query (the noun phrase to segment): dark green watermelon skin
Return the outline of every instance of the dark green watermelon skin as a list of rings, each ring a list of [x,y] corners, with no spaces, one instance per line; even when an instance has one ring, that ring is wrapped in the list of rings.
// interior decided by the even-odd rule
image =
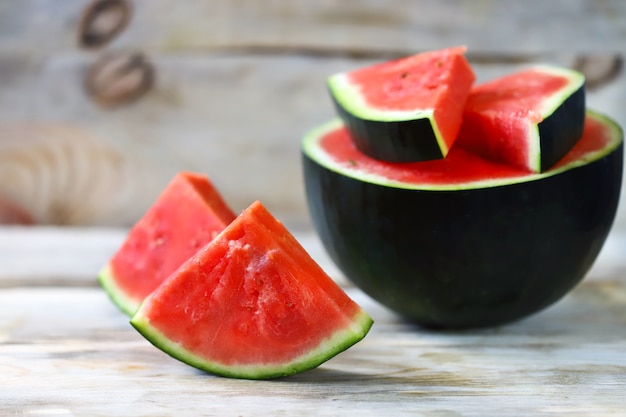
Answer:
[[[541,159],[540,163],[541,171],[546,171],[554,165],[572,149],[582,134],[584,129],[586,106],[586,97],[585,86],[584,84],[566,99],[561,104],[553,113],[548,116],[538,125],[541,151]]]
[[[409,190],[383,186],[353,179],[322,167],[303,153],[303,167],[307,201],[314,226],[330,256],[346,276],[369,295],[410,321],[432,328],[468,328],[504,324],[530,315],[557,301],[585,276],[603,245],[614,220],[620,193],[623,159],[623,142],[616,150],[596,161],[555,175],[528,182],[470,190],[444,191]]]
[[[335,110],[351,132],[355,146],[363,153],[379,160],[394,162],[407,162],[431,160],[443,158],[444,156],[438,144],[430,119],[424,118],[396,121],[383,121],[367,120],[356,116],[346,111],[334,98],[331,94]]]

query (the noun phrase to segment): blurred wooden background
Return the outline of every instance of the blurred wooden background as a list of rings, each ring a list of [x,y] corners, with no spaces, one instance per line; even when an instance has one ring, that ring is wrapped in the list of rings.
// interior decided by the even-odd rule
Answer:
[[[308,224],[300,171],[299,141],[304,132],[334,115],[324,84],[329,74],[374,62],[463,43],[481,81],[536,62],[560,64],[581,69],[589,76],[588,105],[626,124],[626,73],[623,60],[626,49],[626,3],[622,0],[363,0],[329,0],[307,1],[285,0],[199,0],[187,3],[162,0],[134,0],[128,26],[109,43],[99,49],[82,49],[77,40],[81,17],[91,2],[78,0],[0,0],[0,221],[5,222],[69,225],[129,225],[141,215],[172,176],[179,170],[201,171],[209,175],[236,211],[259,199],[287,224]],[[114,52],[141,52],[156,74],[151,89],[136,101],[116,108],[103,108],[85,93],[84,78],[100,58]],[[626,204],[622,204],[617,225],[626,232]]]

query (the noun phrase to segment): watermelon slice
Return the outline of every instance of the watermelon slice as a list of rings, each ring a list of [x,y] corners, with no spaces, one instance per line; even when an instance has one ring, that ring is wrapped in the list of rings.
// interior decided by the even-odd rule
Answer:
[[[479,85],[473,88],[465,108],[462,127],[456,144],[493,160],[506,163],[533,172],[543,172],[551,167],[573,148],[582,135],[585,118],[585,80],[582,74],[574,70],[550,66],[536,66]]]
[[[282,224],[278,221],[257,200],[219,235],[184,264],[161,286],[148,297],[131,320],[131,324],[149,341],[176,359],[203,370],[223,376],[254,379],[281,377],[314,368],[362,339],[368,332],[373,322],[369,315],[358,305],[320,268]]]
[[[357,147],[360,151],[376,159],[393,162],[409,162],[444,158],[456,139],[462,120],[463,109],[475,77],[474,72],[464,56],[466,48],[456,47],[435,51],[427,52],[347,72],[335,74],[328,79],[328,88],[339,115],[350,129]]]
[[[125,313],[130,316],[134,313],[146,296],[152,292],[179,266],[226,227],[236,216],[226,204],[217,190],[206,176],[188,172],[183,172],[176,175],[167,186],[152,206],[130,231],[125,241],[109,262],[101,271],[98,277],[100,283],[115,304]]]

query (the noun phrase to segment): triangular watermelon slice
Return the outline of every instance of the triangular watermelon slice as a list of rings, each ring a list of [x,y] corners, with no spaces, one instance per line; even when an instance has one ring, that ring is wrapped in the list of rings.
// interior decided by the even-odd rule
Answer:
[[[585,78],[580,72],[570,69],[553,66],[541,65],[518,71],[478,85],[473,88],[465,107],[461,129],[455,145],[465,148],[497,162],[502,162],[532,172],[545,172],[570,151],[582,136],[585,122]]]
[[[176,359],[203,370],[223,376],[253,379],[264,379],[284,376],[314,368],[361,340],[368,332],[373,322],[369,315],[338,286],[307,253],[286,228],[257,201],[248,208],[219,235],[184,264],[161,286],[148,297],[131,320],[131,324],[152,343]]]
[[[98,277],[100,283],[115,304],[125,313],[130,316],[134,313],[146,296],[156,289],[166,278],[184,262],[225,228],[236,217],[207,176],[189,172],[181,172],[174,177],[154,203],[140,220],[133,226],[124,242],[109,262],[101,271]]]
[[[476,75],[464,55],[466,47],[454,47],[439,50],[425,52],[333,75],[328,78],[327,85],[338,113],[352,134],[355,145],[362,152],[375,159],[391,162],[412,162],[444,158],[456,139],[462,121],[463,109]]]

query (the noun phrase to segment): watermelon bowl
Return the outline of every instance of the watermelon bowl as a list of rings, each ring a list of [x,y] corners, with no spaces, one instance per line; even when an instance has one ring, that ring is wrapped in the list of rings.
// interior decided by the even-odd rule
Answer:
[[[409,321],[434,329],[474,328],[506,324],[536,313],[559,300],[583,279],[594,262],[611,229],[620,197],[623,160],[623,132],[619,125],[605,116],[587,109],[583,134],[572,150],[546,172],[534,173],[501,163],[492,162],[460,147],[453,147],[444,159],[411,163],[395,163],[375,160],[356,150],[345,125],[338,118],[310,131],[302,140],[303,175],[308,207],[313,225],[329,255],[346,277],[371,297]]]

